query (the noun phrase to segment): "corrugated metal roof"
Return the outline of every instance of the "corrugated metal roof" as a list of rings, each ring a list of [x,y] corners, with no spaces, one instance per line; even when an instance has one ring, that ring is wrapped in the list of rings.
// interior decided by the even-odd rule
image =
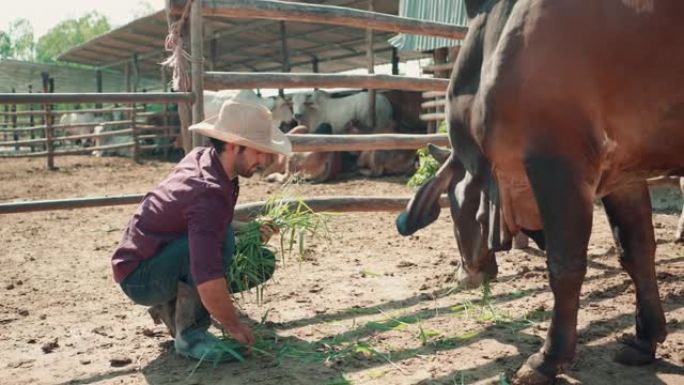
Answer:
[[[468,19],[463,0],[400,0],[399,9],[399,16],[411,17],[425,20],[453,24],[460,26],[468,26]],[[389,43],[401,51],[429,51],[443,47],[450,47],[462,44],[460,40],[453,40],[445,38],[406,34],[398,34],[389,40]]]
[[[212,60],[211,36],[218,36],[214,50],[215,55],[214,71],[279,71],[283,69],[279,21],[269,20],[210,17],[204,17],[204,48],[205,64],[209,67]],[[129,23],[60,54],[58,60],[95,66],[121,69],[125,61],[130,61],[134,52],[138,54],[140,72],[147,77],[159,76],[159,63],[168,53],[163,52],[164,40],[168,31],[165,14],[162,10]],[[366,30],[355,28],[286,21],[287,43],[292,72],[311,72],[314,60],[318,59],[320,72],[335,72],[366,67]],[[392,48],[387,42],[393,33],[377,31],[374,36],[375,63],[381,64],[390,62]],[[298,0],[302,2],[342,6],[360,9],[368,9],[368,0]],[[398,2],[394,0],[375,0],[375,8],[377,12],[396,15],[398,11]],[[412,58],[410,52],[405,59]]]
[[[55,79],[55,92],[97,92],[95,68],[60,64],[46,64],[6,59],[0,61],[0,92],[11,92],[12,88],[19,92],[28,92],[28,86],[32,85],[33,92],[42,92],[42,72],[48,72],[50,76]],[[114,70],[102,70],[103,92],[125,92],[124,78],[122,73]],[[151,91],[161,89],[162,85],[158,79],[153,80],[142,78],[138,86],[139,90],[145,88]]]

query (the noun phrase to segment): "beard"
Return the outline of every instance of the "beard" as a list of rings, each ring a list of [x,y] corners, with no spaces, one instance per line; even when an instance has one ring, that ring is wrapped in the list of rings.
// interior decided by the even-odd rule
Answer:
[[[248,178],[252,177],[254,174],[258,169],[258,165],[251,166],[251,167],[242,160],[241,160],[237,162],[236,161],[235,168],[236,174],[241,177]]]

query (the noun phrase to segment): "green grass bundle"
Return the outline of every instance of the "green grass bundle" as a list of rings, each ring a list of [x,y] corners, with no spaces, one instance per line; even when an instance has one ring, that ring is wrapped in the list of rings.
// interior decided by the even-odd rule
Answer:
[[[435,175],[440,166],[438,162],[430,155],[426,148],[423,148],[416,151],[419,157],[419,165],[415,174],[411,177],[407,183],[408,186],[413,187],[419,187],[426,183],[429,179]],[[437,130],[437,133],[447,133],[447,128],[446,121],[441,121]]]
[[[417,151],[419,158],[419,166],[414,174],[407,183],[408,186],[415,187],[421,186],[426,183],[429,179],[433,177],[439,168],[440,164],[429,153],[426,148],[422,148]]]
[[[329,232],[327,224],[330,213],[316,213],[301,199],[285,199],[280,196],[275,196],[268,200],[259,216],[245,225],[236,236],[237,240],[236,249],[231,265],[225,275],[230,284],[232,293],[243,292],[257,286],[257,300],[260,304],[263,299],[263,284],[274,274],[277,250],[267,245],[262,243],[259,229],[263,223],[271,223],[280,230],[280,254],[284,263],[286,256],[291,256],[294,250],[295,242],[298,246],[298,254],[301,258],[304,253],[304,240],[306,235],[316,238],[321,237],[329,239]]]
[[[328,240],[330,239],[330,233],[327,224],[329,219],[332,214],[324,212],[318,213],[314,212],[301,198],[293,199],[286,199],[281,196],[275,196],[268,200],[260,217],[255,220],[259,223],[270,220],[276,227],[280,229],[280,248],[281,256],[284,263],[287,250],[287,256],[291,256],[294,249],[294,244],[298,243],[298,255],[301,259],[304,255],[304,236],[308,235],[313,238],[322,238]]]

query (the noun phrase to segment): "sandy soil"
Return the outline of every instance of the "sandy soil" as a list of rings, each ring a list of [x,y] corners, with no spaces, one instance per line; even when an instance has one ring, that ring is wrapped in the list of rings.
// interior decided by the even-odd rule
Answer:
[[[14,384],[443,384],[504,383],[498,376],[511,373],[543,343],[552,304],[542,254],[534,249],[499,254],[500,274],[484,307],[482,290],[456,291],[451,278],[458,257],[446,209],[435,224],[411,237],[401,238],[394,229],[394,213],[357,214],[335,217],[330,224],[334,234],[332,242],[307,242],[306,259],[281,264],[265,291],[265,304],[258,305],[252,292],[238,299],[269,355],[256,353],[244,363],[196,366],[194,362],[176,356],[163,326],[153,324],[143,307],[132,304],[113,282],[108,261],[134,206],[111,207],[0,216],[0,384]],[[656,364],[631,369],[614,363],[611,358],[617,347],[616,338],[633,331],[634,291],[627,275],[620,268],[603,211],[597,207],[589,254],[589,271],[582,291],[577,360],[559,380],[560,384],[684,384],[684,248],[671,242],[677,219],[675,213],[654,215],[658,246],[657,269],[670,334],[659,350]],[[58,171],[44,171],[44,160],[1,160],[0,165],[0,201],[75,197],[147,192],[174,166],[170,163],[153,162],[137,165],[126,159],[70,158],[57,158]],[[337,183],[299,186],[301,195],[410,195],[401,178],[364,179],[350,177]],[[241,203],[263,199],[279,188],[257,180],[243,181]]]

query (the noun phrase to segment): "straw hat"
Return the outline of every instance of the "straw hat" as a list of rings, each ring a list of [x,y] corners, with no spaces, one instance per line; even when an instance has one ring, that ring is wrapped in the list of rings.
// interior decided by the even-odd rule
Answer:
[[[189,127],[191,131],[226,142],[252,148],[263,152],[290,155],[292,151],[292,147],[288,138],[278,129],[273,127],[271,114],[269,110],[260,105],[234,101],[225,101],[221,108],[219,114]]]

